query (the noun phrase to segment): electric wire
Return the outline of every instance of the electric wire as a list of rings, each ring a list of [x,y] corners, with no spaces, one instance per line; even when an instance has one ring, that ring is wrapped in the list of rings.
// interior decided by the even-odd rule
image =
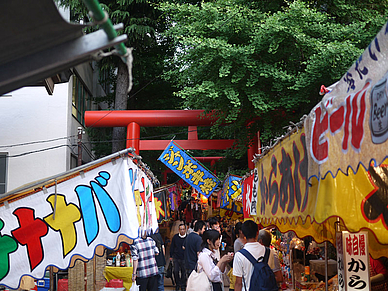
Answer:
[[[89,156],[93,161],[96,160],[96,159],[93,153],[88,149],[86,145],[82,142],[81,145],[82,147]]]
[[[63,145],[59,145],[47,148],[37,150],[26,152],[19,154],[7,156],[4,156],[4,158],[14,158],[23,156],[35,153],[43,152],[46,151],[59,148],[62,147],[67,147],[71,148],[72,145],[64,144]]]
[[[68,146],[74,155],[78,155],[77,154],[72,147],[77,147],[79,144],[63,144],[65,145],[60,145],[42,149],[31,151],[26,152],[19,154],[7,156],[4,157],[10,158],[14,158],[27,155],[41,152],[62,147],[64,146]],[[88,144],[110,143],[115,142],[132,140],[136,140],[136,138],[131,139],[108,140],[98,141],[89,141],[81,142],[81,144],[90,157],[95,160],[93,153],[85,146]],[[0,146],[2,148],[22,146],[41,143],[45,143],[59,140],[64,139],[68,139],[78,137],[78,135],[71,135],[71,136],[52,139],[39,141],[29,142],[19,144],[15,144],[6,146]],[[157,138],[171,136],[175,136],[180,134],[184,134],[197,131],[197,132],[202,130],[197,128],[198,129],[188,130],[188,129],[177,132],[168,133],[164,134],[145,137],[139,138],[139,140],[144,140]]]
[[[64,139],[69,139],[73,137],[75,137],[78,135],[73,135],[69,136],[58,138],[51,139],[38,141],[27,142],[23,143],[8,145],[0,145],[0,148],[10,148],[20,146],[35,144],[41,143],[45,143],[49,142],[56,141]]]

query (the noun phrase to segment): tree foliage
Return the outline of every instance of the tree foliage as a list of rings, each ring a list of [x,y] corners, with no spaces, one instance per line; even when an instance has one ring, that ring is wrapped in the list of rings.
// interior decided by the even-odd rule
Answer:
[[[319,91],[321,85],[330,85],[338,80],[358,57],[387,20],[388,12],[388,5],[386,1],[350,1],[340,0],[318,1],[281,1],[271,0],[257,1],[235,0],[213,0],[193,4],[177,2],[165,2],[159,7],[166,15],[170,25],[164,35],[175,40],[176,53],[167,61],[175,66],[170,70],[165,72],[164,77],[179,88],[177,95],[182,98],[184,108],[213,110],[218,108],[220,116],[219,123],[213,128],[213,132],[225,136],[239,138],[244,153],[249,139],[255,131],[260,130],[263,140],[270,139],[283,132],[283,128],[291,121],[296,122],[320,100]],[[252,121],[250,128],[245,125]]]

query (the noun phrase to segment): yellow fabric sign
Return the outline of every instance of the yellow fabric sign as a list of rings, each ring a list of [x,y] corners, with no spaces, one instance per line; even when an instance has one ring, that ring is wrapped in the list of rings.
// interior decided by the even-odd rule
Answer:
[[[319,242],[328,241],[335,243],[335,222],[340,218],[340,224],[345,231],[356,232],[366,229],[369,233],[369,245],[372,256],[377,257],[386,254],[388,250],[388,212],[387,208],[388,198],[388,160],[384,161],[379,167],[370,167],[369,172],[360,166],[356,174],[349,167],[347,175],[339,171],[334,179],[330,174],[320,181],[314,176],[307,181],[307,156],[304,131],[302,130],[282,142],[256,164],[259,175],[258,184],[259,193],[256,220],[264,226],[276,225],[282,233],[292,229],[300,238],[309,235]]]
[[[265,156],[255,165],[258,172],[258,182],[257,186],[259,191],[257,203],[257,217],[260,222],[264,219],[284,219],[295,220],[300,217],[304,221],[314,210],[316,199],[313,194],[317,194],[308,191],[308,155],[306,146],[304,130],[300,131],[292,135],[274,148],[270,153]]]
[[[107,280],[108,282],[113,279],[119,279],[123,280],[123,287],[124,287],[126,291],[130,291],[129,290],[132,284],[132,276],[133,268],[131,267],[112,267],[106,266],[104,270],[104,276]]]

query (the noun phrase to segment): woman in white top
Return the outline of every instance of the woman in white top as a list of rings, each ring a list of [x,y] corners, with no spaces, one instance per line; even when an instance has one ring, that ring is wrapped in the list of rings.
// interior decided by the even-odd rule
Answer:
[[[220,239],[220,233],[215,230],[206,230],[202,236],[202,242],[201,247],[202,249],[198,257],[198,272],[204,271],[209,279],[213,286],[213,291],[223,291],[222,280],[222,273],[225,273],[227,263],[233,259],[233,253],[229,253],[224,255],[218,262],[216,258],[215,251],[218,250],[221,244]]]

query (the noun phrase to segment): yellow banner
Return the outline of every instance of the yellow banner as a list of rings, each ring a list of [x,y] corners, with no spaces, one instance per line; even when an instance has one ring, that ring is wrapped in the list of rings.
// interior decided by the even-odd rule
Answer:
[[[262,220],[285,219],[292,220],[300,218],[304,221],[314,210],[316,199],[313,194],[317,194],[308,190],[308,155],[304,130],[300,131],[290,136],[278,145],[268,154],[261,159],[256,165],[258,176],[257,186],[259,190],[257,205],[257,217],[260,223]]]
[[[292,230],[300,237],[309,235],[314,237],[316,241],[321,242],[327,240],[335,243],[335,228],[334,224],[339,217],[342,228],[352,232],[357,232],[361,230],[368,230],[369,234],[370,252],[375,257],[382,255],[388,251],[388,211],[387,207],[388,199],[388,160],[384,161],[379,167],[370,167],[368,172],[361,166],[356,174],[349,167],[347,175],[340,171],[334,179],[332,175],[328,175],[323,179],[319,180],[314,176],[307,182],[307,157],[304,131],[303,130],[292,135],[274,148],[271,152],[257,162],[259,198],[258,199],[256,220],[263,225],[276,225],[282,232]]]

